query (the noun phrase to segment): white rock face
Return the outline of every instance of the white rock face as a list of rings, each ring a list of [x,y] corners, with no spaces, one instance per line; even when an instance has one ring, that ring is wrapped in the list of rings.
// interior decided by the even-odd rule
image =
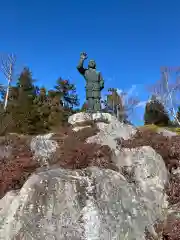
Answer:
[[[85,128],[87,128],[92,127],[88,125],[86,126],[78,126],[73,128],[72,130],[76,132],[77,132]]]
[[[30,239],[33,240],[53,239],[58,240],[75,240],[73,239],[92,240],[127,239],[132,240],[134,239],[141,240],[145,239],[144,234],[144,228],[147,226],[153,233],[153,222],[163,214],[160,205],[158,210],[151,194],[140,192],[134,183],[128,183],[126,179],[120,173],[109,170],[102,170],[95,167],[91,167],[84,170],[73,171],[60,169],[54,169],[32,175],[20,191],[16,196],[9,195],[10,200],[7,201],[7,196],[5,197],[7,202],[0,214],[0,239],[14,240],[16,237],[22,240]]]
[[[100,122],[96,123],[96,124],[99,130],[103,131],[104,130],[105,130],[108,125],[108,124],[103,122]]]
[[[79,123],[91,120],[96,120],[100,121],[96,123],[100,131],[97,135],[90,137],[87,139],[87,143],[93,143],[95,142],[102,145],[107,145],[112,149],[118,152],[117,147],[117,143],[116,139],[118,138],[122,138],[126,140],[130,138],[137,132],[136,128],[130,125],[119,122],[115,117],[108,113],[97,113],[91,114],[83,112],[81,112],[73,115],[69,117],[68,122],[73,125],[77,123]],[[85,126],[81,127],[74,127],[73,130],[76,131],[83,129],[81,128],[90,127],[88,126]],[[109,122],[109,124],[103,122],[99,122],[102,120],[103,121],[104,120]]]
[[[133,149],[123,148],[117,156],[113,159],[115,163],[119,168],[121,172],[122,167],[125,167],[128,173],[133,177],[140,188],[144,196],[154,201],[154,207],[156,204],[158,209],[160,205],[161,206],[165,206],[167,204],[166,197],[163,192],[165,184],[168,182],[168,175],[166,167],[164,162],[162,158],[155,150],[148,146],[142,147]]]
[[[107,125],[101,126],[100,128],[100,132],[96,135],[88,138],[86,142],[91,143],[95,142],[102,145],[108,145],[111,149],[116,150],[117,150],[117,143],[116,139],[118,138],[122,138],[125,140],[126,140],[132,137],[137,132],[136,128],[130,125],[125,124],[120,122],[116,119],[112,119],[110,123]]]
[[[69,117],[68,122],[69,124],[73,125],[77,123],[80,123],[91,120],[105,120],[110,122],[114,119],[116,119],[115,117],[108,113],[96,113],[90,114],[85,112],[81,112],[79,113],[73,114],[73,115]]]
[[[30,147],[31,147],[31,151],[34,152],[34,156],[37,160],[41,162],[42,165],[48,165],[48,161],[54,162],[53,161],[52,154],[55,152],[58,147],[58,146],[57,142],[50,139],[53,135],[53,133],[49,133],[51,134],[41,135],[39,135],[35,137],[31,140]]]
[[[96,124],[99,130],[104,130],[107,126],[109,124],[107,124],[103,122],[97,122]],[[88,125],[86,126],[78,126],[73,128],[73,131],[78,132],[78,131],[84,129],[85,128],[89,128],[92,126]]]
[[[0,146],[0,158],[2,158],[6,157],[7,158],[11,156],[12,152],[12,147],[10,146]]]
[[[164,137],[165,136],[168,137],[176,136],[179,135],[175,132],[173,132],[169,130],[161,128],[160,127],[157,131],[158,133],[162,133]]]

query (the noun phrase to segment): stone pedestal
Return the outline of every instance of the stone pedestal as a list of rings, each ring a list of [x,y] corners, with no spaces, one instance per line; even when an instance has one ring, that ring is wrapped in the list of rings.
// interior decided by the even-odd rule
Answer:
[[[92,121],[96,122],[98,127],[102,129],[104,127],[108,125],[112,120],[116,120],[116,118],[110,114],[108,113],[99,113],[101,112],[93,113],[82,112],[74,114],[73,115],[69,117],[68,122],[69,123],[73,126],[73,130],[76,131],[78,131],[82,129],[88,127],[92,127],[88,124]],[[87,122],[87,126],[86,124]]]
[[[78,131],[84,128],[91,127],[93,126],[90,124],[91,120],[95,122],[99,130],[100,130],[99,133],[94,136],[90,137],[86,140],[86,142],[91,143],[96,143],[102,145],[106,145],[110,147],[112,149],[118,152],[117,149],[117,139],[122,138],[126,140],[132,137],[136,132],[136,128],[130,125],[121,122],[117,120],[117,118],[108,113],[96,113],[90,114],[85,112],[81,112],[73,115],[69,117],[68,122],[72,125],[73,129],[73,131]]]
[[[113,119],[117,119],[115,117],[108,113],[101,113],[99,112],[95,113],[91,113],[81,112],[79,113],[73,114],[73,115],[69,117],[68,122],[73,125],[77,123],[81,123],[86,121],[90,121],[93,120],[98,122],[105,121],[109,122],[110,123]]]

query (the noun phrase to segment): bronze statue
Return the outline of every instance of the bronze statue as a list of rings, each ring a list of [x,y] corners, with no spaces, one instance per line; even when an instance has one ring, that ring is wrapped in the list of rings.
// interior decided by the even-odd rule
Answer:
[[[102,77],[101,73],[96,71],[96,64],[94,60],[90,60],[87,69],[83,67],[84,60],[88,59],[87,58],[87,54],[83,52],[80,56],[80,60],[78,65],[77,67],[78,71],[82,74],[86,81],[86,91],[87,109],[88,112],[96,112],[101,110],[101,101],[100,103],[101,97],[101,91],[104,87],[104,81]]]

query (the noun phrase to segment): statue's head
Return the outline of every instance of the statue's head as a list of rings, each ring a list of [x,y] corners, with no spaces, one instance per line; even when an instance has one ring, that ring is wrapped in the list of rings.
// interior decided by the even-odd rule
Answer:
[[[88,64],[88,68],[96,69],[96,62],[94,60],[90,60]]]

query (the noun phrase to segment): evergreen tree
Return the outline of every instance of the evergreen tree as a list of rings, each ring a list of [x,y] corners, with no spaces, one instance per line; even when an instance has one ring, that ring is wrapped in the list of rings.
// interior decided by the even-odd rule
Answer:
[[[70,83],[69,80],[64,80],[61,78],[59,78],[56,83],[56,84],[55,88],[59,95],[59,98],[62,100],[64,108],[68,109],[72,109],[71,110],[75,107],[79,106],[79,101],[78,96],[76,92],[76,88],[75,85]]]
[[[9,104],[13,104],[17,103],[19,94],[19,88],[16,86],[11,86],[9,90],[9,95],[8,102]]]
[[[13,127],[13,131],[19,132],[25,134],[35,134],[39,132],[43,132],[44,131],[43,126],[44,128],[37,106],[33,103],[36,98],[36,86],[34,85],[34,81],[32,78],[32,74],[28,68],[24,68],[20,75],[16,84],[16,86],[11,88],[10,101],[11,104],[9,104],[8,109],[9,113],[11,113],[13,117],[14,121]]]
[[[36,95],[36,88],[33,83],[34,83],[34,80],[32,78],[32,74],[29,69],[30,68],[24,68],[18,79],[17,83],[18,91],[18,101],[22,103],[24,104],[22,105],[32,104],[34,99],[35,99]]]
[[[5,113],[3,110],[3,106],[5,95],[4,89],[0,85],[0,92],[1,96],[0,103],[0,110],[3,114],[0,125],[6,126],[1,128],[0,134],[4,134],[7,132],[13,132],[27,134],[38,134],[47,132],[57,128],[62,125],[67,124],[69,115],[81,111],[77,107],[79,104],[78,96],[77,95],[75,86],[68,81],[65,81],[61,79],[58,80],[54,90],[48,90],[44,87],[40,88],[34,84],[35,81],[33,80],[31,71],[27,68],[24,68],[19,77],[15,86],[11,86],[10,89],[7,108]],[[11,124],[7,124],[7,119],[11,119]]]
[[[44,131],[46,131],[50,130],[50,126],[48,120],[48,118],[50,114],[50,106],[48,97],[47,92],[45,87],[40,87],[42,88],[36,87],[36,98],[34,100],[34,104],[38,113],[40,120],[42,129],[43,127]]]
[[[0,85],[0,102],[3,103],[4,101],[6,92],[6,88],[1,84]]]
[[[167,111],[165,109],[164,105],[157,99],[155,95],[152,95],[152,96],[149,102],[146,104],[144,118],[144,123],[147,124],[165,125],[165,126],[169,125],[170,121]]]
[[[48,93],[48,102],[50,110],[50,113],[48,117],[48,121],[50,126],[54,128],[59,127],[57,126],[63,125],[66,121],[67,123],[67,115],[63,107],[63,103],[61,99],[60,98],[60,93],[57,91],[53,90],[49,90]]]

